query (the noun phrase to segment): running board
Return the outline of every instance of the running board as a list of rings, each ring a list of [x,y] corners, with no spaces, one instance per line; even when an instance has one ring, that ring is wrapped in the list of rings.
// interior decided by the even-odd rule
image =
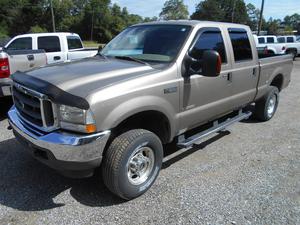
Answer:
[[[192,136],[185,139],[184,135],[179,136],[179,140],[177,144],[178,147],[183,148],[191,147],[194,144],[200,140],[212,134],[223,130],[229,126],[233,124],[242,120],[247,119],[251,116],[252,112],[248,111],[249,112],[242,112],[242,110],[241,109],[237,115],[231,118],[229,118],[223,122],[219,123],[219,121],[217,120],[213,122],[213,126],[210,128]]]

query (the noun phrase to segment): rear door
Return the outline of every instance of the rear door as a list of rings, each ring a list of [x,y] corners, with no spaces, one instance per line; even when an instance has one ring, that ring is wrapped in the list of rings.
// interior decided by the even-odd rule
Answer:
[[[258,79],[259,71],[258,60],[256,50],[256,48],[250,46],[255,46],[253,38],[248,38],[252,35],[249,30],[241,28],[228,28],[227,31],[229,35],[232,61],[232,99],[231,103],[233,108],[238,108],[245,105],[254,100],[256,94],[256,90]]]
[[[202,59],[203,52],[207,50],[216,50],[220,54],[222,61],[221,74],[216,77],[206,77],[201,74],[201,68],[196,68],[200,65],[192,66],[193,72],[189,78],[182,78],[181,83],[181,106],[182,110],[180,120],[180,125],[181,129],[191,128],[208,121],[230,110],[231,82],[230,72],[231,66],[227,46],[223,37],[223,32],[218,28],[208,27],[210,28],[201,28],[196,35],[192,45],[190,47],[189,55],[200,60]]]
[[[66,59],[65,60],[65,55],[62,50],[62,44],[59,37],[54,35],[52,36],[39,36],[37,39],[37,48],[45,50],[47,57],[48,64],[56,63],[60,62],[64,62]]]

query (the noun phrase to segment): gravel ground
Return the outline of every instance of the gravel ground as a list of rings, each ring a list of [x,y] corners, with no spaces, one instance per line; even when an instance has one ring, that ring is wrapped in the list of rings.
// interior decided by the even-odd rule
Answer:
[[[11,131],[6,130],[8,124],[4,113],[8,106],[3,107],[3,99],[1,103],[0,128],[0,224],[281,224],[300,224],[300,108],[300,58],[294,65],[292,81],[289,87],[281,93],[280,105],[277,113],[271,121],[264,123],[259,123],[251,120],[238,123],[231,127],[229,132],[216,135],[200,145],[165,163],[164,168],[153,187],[144,195],[132,201],[125,202],[113,196],[103,185],[100,178],[96,179],[73,180],[65,178],[31,158],[16,141]]]

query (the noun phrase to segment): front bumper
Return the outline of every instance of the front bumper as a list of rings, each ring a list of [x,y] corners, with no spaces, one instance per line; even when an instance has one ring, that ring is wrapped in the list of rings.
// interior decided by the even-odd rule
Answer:
[[[93,169],[99,166],[101,162],[103,150],[110,135],[110,131],[105,131],[98,133],[87,135],[83,135],[61,131],[56,131],[39,135],[35,132],[35,128],[29,125],[20,118],[16,109],[13,106],[8,113],[9,122],[13,130],[16,137],[22,144],[26,145],[34,157],[40,161],[68,176],[77,176],[73,171],[82,172],[82,175],[77,174],[80,176],[90,176]]]
[[[9,78],[1,78],[0,81],[0,97],[9,96],[11,96],[11,88],[12,80]]]

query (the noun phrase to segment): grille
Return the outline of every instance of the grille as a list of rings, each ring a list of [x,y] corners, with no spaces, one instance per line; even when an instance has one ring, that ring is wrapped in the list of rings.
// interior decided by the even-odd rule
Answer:
[[[21,85],[14,83],[13,88],[13,98],[15,106],[23,120],[35,126],[44,131],[50,130],[50,129],[54,128],[55,124],[55,112],[53,109],[53,105],[51,101],[47,99],[45,95],[39,93],[25,87]]]

